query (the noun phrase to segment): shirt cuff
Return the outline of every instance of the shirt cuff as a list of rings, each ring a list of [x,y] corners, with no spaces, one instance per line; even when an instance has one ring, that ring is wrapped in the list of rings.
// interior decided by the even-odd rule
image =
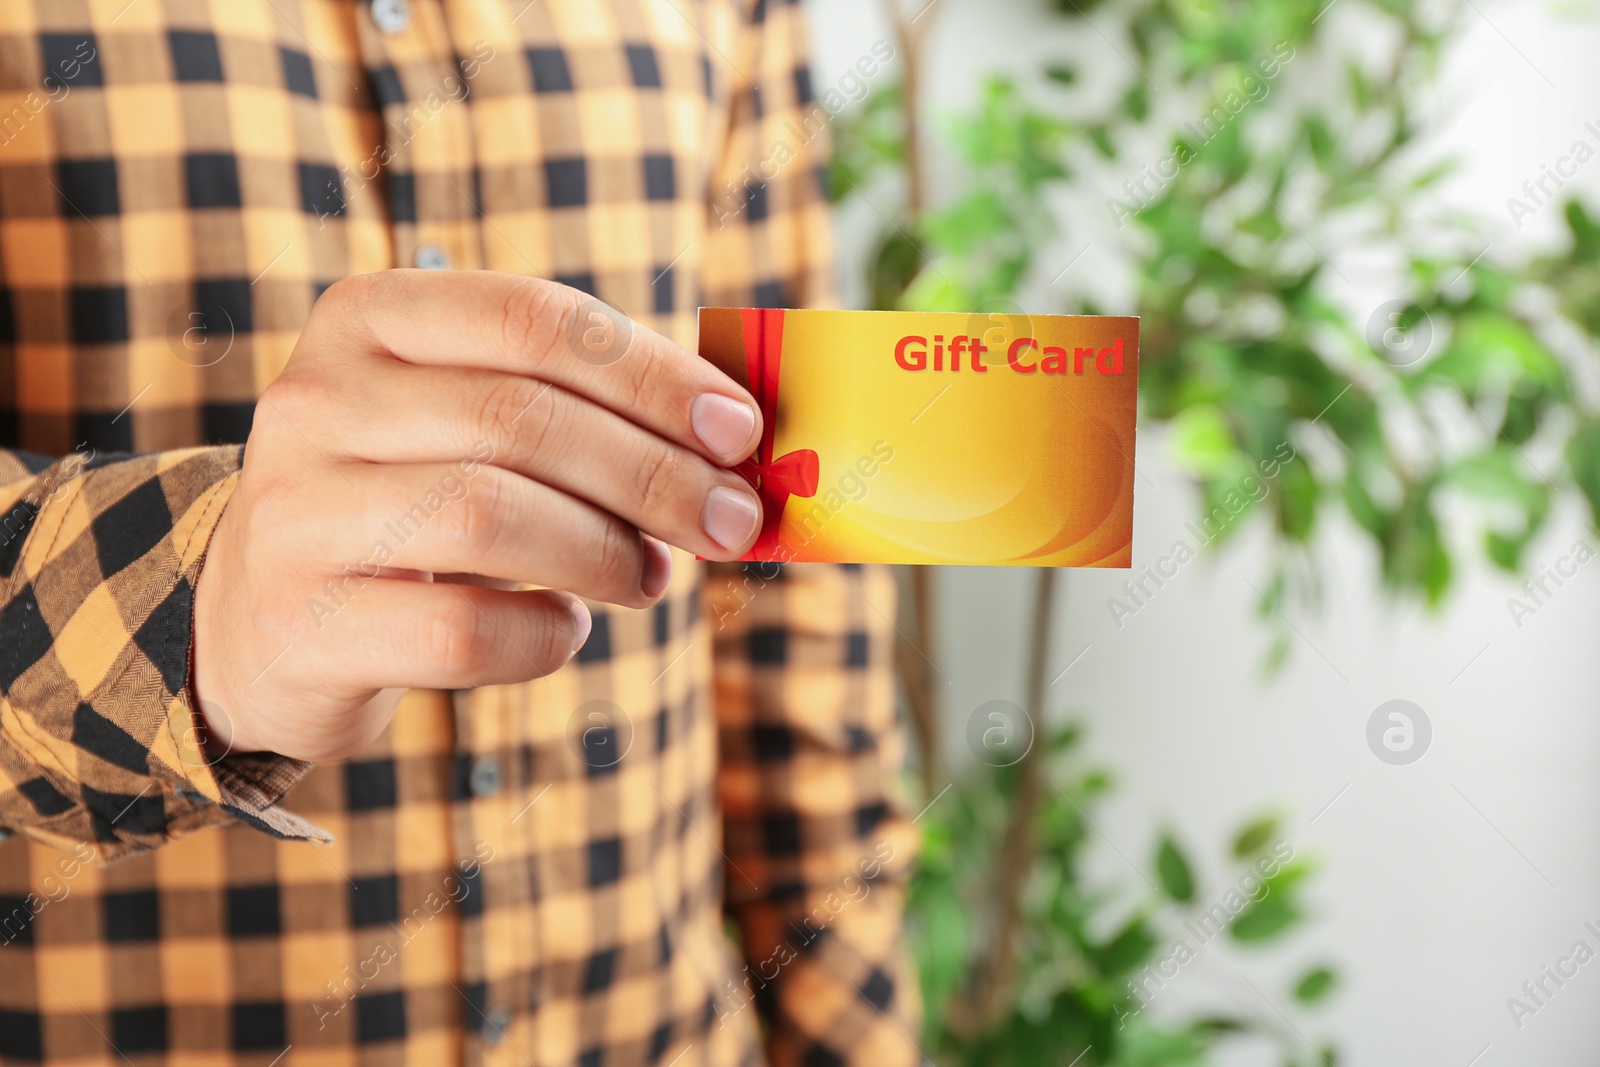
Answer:
[[[237,819],[284,838],[327,839],[329,835],[276,805],[310,765],[265,754],[230,756],[212,764],[201,751],[204,732],[189,693],[194,590],[209,541],[237,482],[243,450],[233,446],[134,456],[71,457],[24,480],[0,486],[8,514],[22,517],[10,535],[22,538],[8,575],[0,575],[0,827],[61,847],[93,842],[102,861],[151,848],[196,829]]]

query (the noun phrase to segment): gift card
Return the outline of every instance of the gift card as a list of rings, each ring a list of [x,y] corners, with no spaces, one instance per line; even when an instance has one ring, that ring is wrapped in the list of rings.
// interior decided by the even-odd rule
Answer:
[[[764,507],[763,527],[748,559],[761,561],[1096,567],[1131,566],[1139,319],[1122,317],[703,308],[699,320],[699,353],[750,391],[764,413],[764,432],[757,454],[738,469],[758,492]]]

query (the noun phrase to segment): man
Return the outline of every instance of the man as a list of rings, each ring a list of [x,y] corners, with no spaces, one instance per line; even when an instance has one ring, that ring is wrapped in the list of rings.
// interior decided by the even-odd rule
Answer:
[[[899,912],[914,838],[888,787],[899,757],[890,680],[892,581],[877,569],[734,565],[754,540],[760,505],[734,467],[753,451],[762,418],[747,392],[689,353],[697,304],[800,305],[828,300],[828,240],[799,6],[783,0],[18,0],[0,7],[0,546],[0,1051],[3,1064],[739,1064],[782,1063],[916,1063],[913,982],[901,959]]]

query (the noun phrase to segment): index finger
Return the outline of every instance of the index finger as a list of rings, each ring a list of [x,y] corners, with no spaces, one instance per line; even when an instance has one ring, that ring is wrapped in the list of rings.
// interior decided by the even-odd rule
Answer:
[[[497,272],[397,270],[342,280],[324,294],[334,312],[322,327],[339,331],[343,340],[371,356],[396,358],[408,363],[499,370],[533,377],[582,395],[662,437],[684,445],[718,463],[731,466],[750,456],[761,436],[761,412],[747,391],[707,361],[577,289],[536,278]]]

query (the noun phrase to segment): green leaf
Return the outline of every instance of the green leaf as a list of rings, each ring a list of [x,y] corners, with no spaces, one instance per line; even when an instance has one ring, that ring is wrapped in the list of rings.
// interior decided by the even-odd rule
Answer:
[[[1381,539],[1388,520],[1387,513],[1380,508],[1370,493],[1356,475],[1352,474],[1341,486],[1344,502],[1351,515],[1362,528],[1375,539]]]
[[[1171,448],[1178,463],[1201,477],[1213,477],[1232,471],[1237,465],[1240,454],[1223,411],[1214,404],[1196,404],[1185,409],[1172,420]]]
[[[1285,536],[1292,541],[1307,542],[1315,527],[1320,486],[1308,465],[1301,462],[1285,467],[1279,479],[1279,491],[1276,498],[1279,526]]]
[[[1268,940],[1278,936],[1304,917],[1286,894],[1271,893],[1248,906],[1234,921],[1228,930],[1235,940],[1248,943]]]
[[[1491,562],[1507,572],[1516,573],[1520,568],[1521,555],[1527,543],[1526,538],[1510,537],[1490,530],[1485,536],[1485,550]]]
[[[1600,229],[1590,218],[1582,203],[1574,198],[1566,205],[1565,216],[1574,238],[1574,246],[1575,257],[1581,259],[1593,259],[1600,250]]]
[[[1465,491],[1481,499],[1511,504],[1526,511],[1542,510],[1546,497],[1545,486],[1529,473],[1519,455],[1508,448],[1499,448],[1469,456],[1456,464],[1447,474],[1448,480]]]
[[[895,307],[923,268],[925,257],[921,247],[897,230],[887,233],[872,259],[870,279],[875,307]]]
[[[1328,996],[1337,984],[1337,977],[1334,971],[1323,965],[1310,971],[1299,980],[1294,989],[1295,998],[1305,1004],[1315,1003]]]
[[[1325,122],[1321,118],[1314,117],[1306,120],[1304,128],[1313,157],[1324,172],[1332,173],[1337,169],[1340,161],[1337,154],[1336,141]]]
[[[1358,110],[1364,111],[1369,108],[1374,97],[1374,87],[1358,63],[1351,62],[1347,66],[1347,73],[1352,101]]]
[[[1588,421],[1579,427],[1570,440],[1567,449],[1567,460],[1573,479],[1586,498],[1591,509],[1591,523],[1600,527],[1600,421]]]
[[[1049,729],[1045,738],[1046,749],[1053,754],[1067,751],[1076,745],[1081,741],[1083,732],[1082,727],[1075,723],[1067,723]]]
[[[924,219],[920,228],[922,233],[941,250],[956,256],[969,255],[985,238],[1014,229],[1014,222],[997,192],[990,190],[981,190]]]
[[[949,278],[953,270],[941,269],[941,265],[930,263],[925,268],[920,270],[900,298],[899,305],[903,310],[930,312],[959,312],[969,310],[972,304],[966,291]]]
[[[1106,126],[1102,125],[1092,126],[1087,131],[1091,141],[1102,156],[1108,160],[1115,159],[1117,155],[1117,151]]]
[[[1208,1016],[1195,1019],[1191,1026],[1194,1030],[1210,1034],[1226,1034],[1247,1032],[1250,1028],[1248,1023],[1240,1019],[1224,1016]]]
[[[1498,435],[1500,440],[1516,445],[1526,444],[1538,431],[1540,419],[1545,406],[1544,397],[1513,394],[1507,398],[1505,412]]]
[[[1438,358],[1425,365],[1415,378],[1421,384],[1446,381],[1460,389],[1470,400],[1485,388],[1526,383],[1565,395],[1565,376],[1558,361],[1522,322],[1501,313],[1473,313],[1465,316],[1456,324],[1449,346]],[[1435,329],[1440,324],[1430,321],[1429,330]]]
[[[1095,1058],[1096,1063],[1115,1063],[1129,1067],[1205,1067],[1203,1035],[1176,1031],[1150,1023],[1141,1017],[1120,1036],[1118,1054],[1115,1060]],[[1072,1064],[1077,1053],[1048,1058],[1024,1055],[1014,1062],[1031,1065],[1049,1062]]]
[[[1135,82],[1124,98],[1123,105],[1124,112],[1136,122],[1144,122],[1149,114],[1149,96],[1146,84],[1142,82]]]
[[[1244,859],[1256,854],[1277,836],[1280,822],[1276,816],[1269,815],[1248,824],[1237,834],[1232,848],[1233,856],[1237,859]]]
[[[1449,554],[1435,527],[1431,527],[1422,534],[1422,548],[1419,573],[1423,588],[1430,604],[1436,606],[1441,603],[1453,576],[1453,565]]]
[[[1412,188],[1419,191],[1426,190],[1460,170],[1460,161],[1456,159],[1446,159],[1428,168],[1413,178],[1410,183]]]
[[[1128,922],[1122,930],[1110,940],[1096,950],[1095,957],[1103,973],[1114,976],[1133,969],[1146,960],[1156,946],[1156,941],[1143,917],[1138,916]]]
[[[1157,871],[1163,891],[1175,901],[1190,902],[1195,896],[1195,885],[1191,866],[1173,837],[1169,834],[1164,836],[1159,847],[1157,857]]]

